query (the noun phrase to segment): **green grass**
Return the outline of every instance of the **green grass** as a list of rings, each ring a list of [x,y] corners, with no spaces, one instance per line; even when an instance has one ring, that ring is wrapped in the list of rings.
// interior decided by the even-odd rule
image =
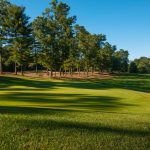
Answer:
[[[57,80],[32,78],[9,76],[0,76],[0,150],[48,150],[46,149],[54,150],[100,150],[127,150],[125,149],[134,150],[150,150],[150,75],[131,75],[127,75],[115,76],[108,79],[74,80]]]

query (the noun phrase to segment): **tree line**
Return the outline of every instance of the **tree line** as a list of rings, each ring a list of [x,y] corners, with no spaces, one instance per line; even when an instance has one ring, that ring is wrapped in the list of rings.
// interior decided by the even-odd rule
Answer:
[[[0,0],[0,74],[3,70],[14,71],[16,75],[19,69],[22,75],[24,70],[31,70],[35,69],[38,74],[38,70],[47,70],[47,73],[51,76],[56,76],[56,72],[60,72],[60,76],[68,73],[71,75],[76,71],[80,76],[80,72],[84,72],[86,74],[97,72],[101,73],[104,72],[137,72],[146,73],[150,71],[150,61],[147,57],[148,62],[146,64],[147,70],[141,69],[140,65],[141,61],[136,60],[130,63],[129,60],[129,52],[123,49],[117,50],[116,46],[110,44],[107,40],[105,35],[101,34],[92,34],[83,26],[76,24],[76,16],[70,16],[70,7],[65,3],[55,0],[51,0],[49,7],[44,10],[41,16],[39,16],[31,22],[29,17],[25,14],[25,7],[18,6],[11,3],[7,0]]]
[[[140,57],[142,58],[136,59],[135,60],[130,62],[129,67],[129,72],[132,73],[150,73],[150,58],[144,57]]]

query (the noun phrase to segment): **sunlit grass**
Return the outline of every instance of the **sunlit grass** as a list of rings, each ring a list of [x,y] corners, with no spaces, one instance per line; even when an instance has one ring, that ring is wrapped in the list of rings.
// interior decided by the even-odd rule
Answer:
[[[107,149],[150,149],[150,75],[127,75],[125,76],[119,76],[110,77],[110,79],[76,80],[66,80],[46,79],[19,77],[8,77],[0,76],[0,150],[33,149]]]

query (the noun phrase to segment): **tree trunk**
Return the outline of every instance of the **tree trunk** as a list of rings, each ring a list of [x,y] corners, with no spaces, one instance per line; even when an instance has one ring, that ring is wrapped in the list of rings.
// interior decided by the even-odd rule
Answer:
[[[71,78],[73,75],[73,69],[71,67]]]
[[[80,68],[78,66],[77,71],[78,76],[80,76]]]
[[[49,74],[49,70],[47,68],[47,76],[51,75]]]
[[[87,77],[88,77],[89,72],[88,67],[86,71]]]
[[[23,77],[23,66],[21,64],[21,74]]]
[[[64,69],[63,72],[63,76],[64,78],[65,73]]]
[[[55,70],[55,78],[56,76],[56,68]]]
[[[38,66],[36,65],[35,71],[36,69],[36,74],[38,74]]]
[[[103,73],[103,69],[100,69],[99,72],[100,75],[104,74]]]
[[[2,63],[2,53],[0,51],[0,74],[4,73],[3,72]]]
[[[99,69],[99,75],[101,75],[101,69]]]
[[[15,61],[15,75],[17,75],[17,63]]]
[[[86,69],[84,67],[84,76],[86,73]]]
[[[80,75],[80,66],[78,71],[79,77]]]
[[[61,72],[62,74],[61,69],[61,67],[59,73],[61,78]]]
[[[51,77],[53,77],[53,70],[51,70]]]
[[[96,72],[95,65],[93,69],[93,74]]]
[[[77,70],[78,76],[79,74],[79,70],[77,66],[76,70],[77,68],[76,72]]]
[[[94,70],[92,66],[92,75],[93,77]]]

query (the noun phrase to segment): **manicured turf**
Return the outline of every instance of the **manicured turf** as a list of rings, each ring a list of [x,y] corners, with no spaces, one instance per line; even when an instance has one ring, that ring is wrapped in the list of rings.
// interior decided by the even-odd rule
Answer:
[[[122,149],[139,150],[150,150],[150,75],[123,75],[119,77],[115,76],[108,79],[86,80],[82,81],[72,80],[63,80],[37,79],[21,77],[0,76],[0,150],[45,150],[49,149],[64,150],[97,150],[95,149],[104,150],[118,150]]]

